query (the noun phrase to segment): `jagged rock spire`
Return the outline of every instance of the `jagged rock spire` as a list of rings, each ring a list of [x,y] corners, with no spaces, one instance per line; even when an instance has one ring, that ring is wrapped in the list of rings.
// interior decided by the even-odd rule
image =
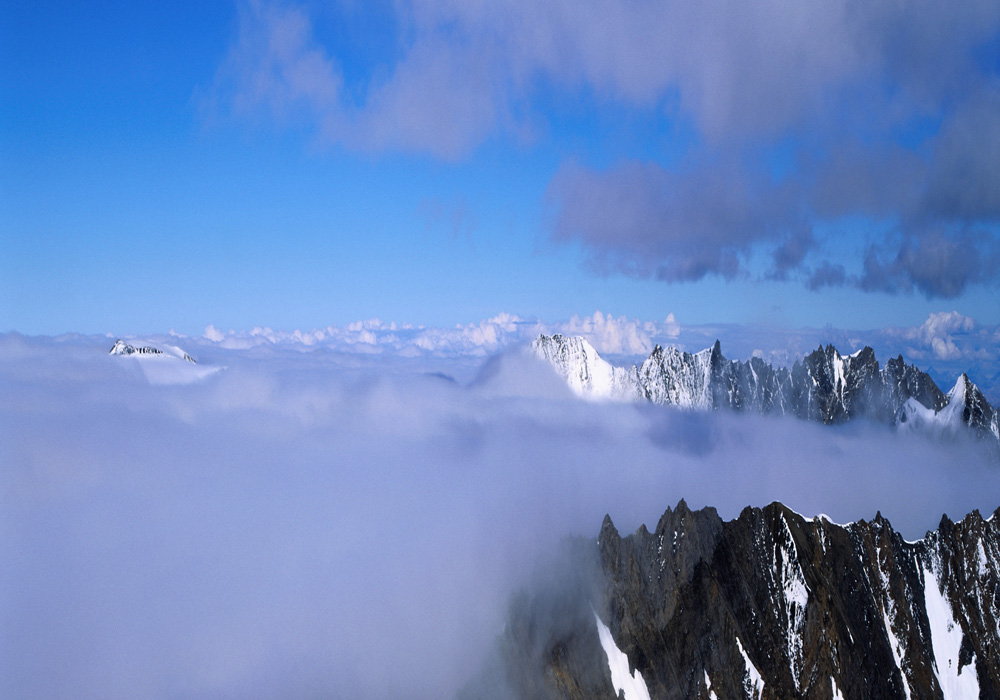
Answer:
[[[806,518],[779,503],[744,510],[735,520],[724,522],[712,508],[691,512],[683,501],[674,509],[667,509],[653,533],[642,527],[627,537],[618,536],[608,516],[589,551],[601,570],[586,596],[567,606],[567,596],[559,596],[558,615],[541,614],[554,586],[516,597],[499,651],[514,697],[611,700],[617,696],[609,663],[641,677],[650,698],[891,698],[972,698],[1000,696],[1000,528],[1000,509],[987,521],[975,510],[957,523],[944,516],[938,529],[915,542],[906,542],[879,512],[872,521],[838,525],[825,518]],[[572,579],[591,565],[580,559],[566,575]],[[605,639],[598,641],[598,624],[605,626]],[[600,611],[600,624],[586,613]],[[579,584],[567,584],[566,589],[580,592]]]

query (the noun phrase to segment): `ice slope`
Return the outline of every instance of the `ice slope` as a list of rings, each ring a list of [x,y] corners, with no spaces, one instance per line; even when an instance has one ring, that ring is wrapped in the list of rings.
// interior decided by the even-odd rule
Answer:
[[[569,337],[558,335],[550,336],[539,336],[532,344],[531,349],[534,354],[550,363],[567,382],[574,392],[579,396],[592,399],[622,401],[638,400],[640,396],[634,367],[630,370],[613,366],[602,358],[589,342],[581,337]]]

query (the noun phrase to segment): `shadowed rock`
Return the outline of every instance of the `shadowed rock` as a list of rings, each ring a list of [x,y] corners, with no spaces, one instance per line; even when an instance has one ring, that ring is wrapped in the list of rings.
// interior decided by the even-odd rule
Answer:
[[[764,508],[747,508],[733,521],[723,522],[713,508],[691,511],[683,501],[665,512],[653,533],[644,527],[623,538],[607,516],[596,540],[576,540],[543,589],[525,591],[515,598],[491,667],[510,698],[616,698],[606,655],[597,638],[592,609],[611,630],[615,645],[628,656],[629,670],[640,674],[652,698],[807,698],[888,699],[956,697],[999,698],[1000,689],[1000,509],[985,521],[976,510],[957,523],[943,517],[938,529],[917,542],[906,542],[879,513],[874,519],[839,526],[822,517],[807,519],[776,502]],[[464,697],[492,697],[473,684]]]

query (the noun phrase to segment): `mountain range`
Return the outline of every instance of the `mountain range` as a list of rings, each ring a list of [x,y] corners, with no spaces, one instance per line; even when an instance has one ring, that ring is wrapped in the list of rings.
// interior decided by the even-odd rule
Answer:
[[[914,542],[905,541],[881,515],[843,526],[822,517],[806,518],[779,503],[743,510],[735,520],[724,522],[712,507],[692,512],[683,501],[663,514],[653,532],[644,526],[623,538],[607,516],[597,537],[567,541],[563,560],[545,577],[512,600],[503,632],[482,675],[467,687],[462,698],[612,699],[787,700],[798,698],[865,700],[933,698],[986,700],[1000,695],[1000,508],[986,520],[975,510],[957,523],[943,516],[937,530]]]
[[[624,401],[645,401],[699,410],[725,409],[755,413],[789,415],[833,425],[863,418],[909,430],[953,432],[967,428],[1000,450],[1000,415],[964,372],[950,391],[944,393],[927,373],[905,362],[902,356],[891,358],[882,367],[869,346],[845,357],[833,345],[821,346],[790,367],[775,367],[755,356],[744,362],[724,358],[719,341],[710,348],[694,353],[657,345],[643,363],[626,368],[609,364],[584,338],[559,335],[539,335],[530,346],[533,353],[551,364],[577,394],[591,398]]]

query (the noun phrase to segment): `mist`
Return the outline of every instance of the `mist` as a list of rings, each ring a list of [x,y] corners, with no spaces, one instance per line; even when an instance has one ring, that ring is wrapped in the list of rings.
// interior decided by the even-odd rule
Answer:
[[[216,347],[199,361],[199,376],[152,384],[136,358],[107,356],[106,338],[26,338],[9,334],[0,342],[0,696],[101,698],[450,697],[476,672],[503,623],[508,598],[569,535],[596,536],[606,512],[623,534],[655,520],[682,497],[693,509],[711,504],[728,520],[744,507],[779,500],[807,516],[823,512],[838,523],[883,514],[910,540],[935,527],[944,512],[957,519],[973,508],[990,513],[1000,504],[1000,464],[971,442],[905,436],[873,424],[831,428],[792,419],[676,411],[668,407],[592,403],[576,399],[549,368],[514,348],[488,359],[465,382],[469,358],[427,361],[276,347],[264,352]]]

